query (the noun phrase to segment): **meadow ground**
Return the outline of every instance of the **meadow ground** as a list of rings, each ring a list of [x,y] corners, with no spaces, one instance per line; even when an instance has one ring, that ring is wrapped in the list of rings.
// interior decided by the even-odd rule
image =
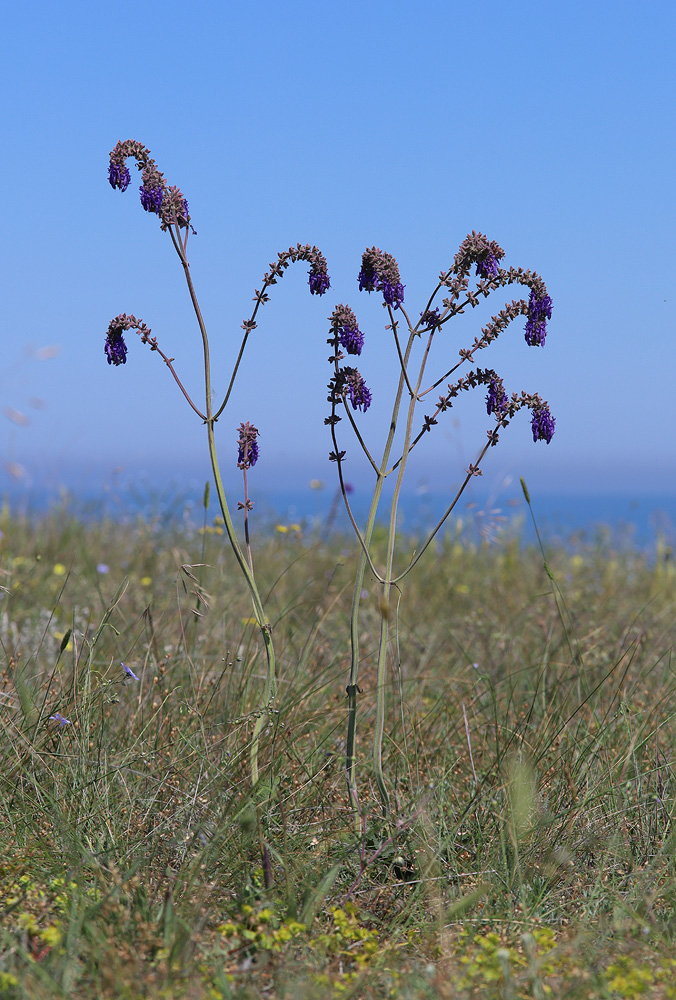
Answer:
[[[401,997],[406,998],[676,997],[675,641],[676,583],[673,560],[663,547],[651,557],[594,543],[547,553],[548,574],[541,552],[512,540],[479,548],[448,537],[403,583],[389,678],[384,764],[395,813],[385,824],[372,781],[371,747],[379,619],[378,589],[368,582],[363,607],[358,743],[361,822],[349,811],[343,771],[350,601],[357,552],[353,538],[320,539],[289,525],[255,546],[256,571],[269,610],[279,661],[279,696],[260,748],[261,780],[252,791],[248,752],[263,688],[264,656],[245,588],[217,521],[204,531],[158,524],[83,522],[62,509],[40,519],[16,518],[5,508],[0,525],[0,997],[17,998]]]

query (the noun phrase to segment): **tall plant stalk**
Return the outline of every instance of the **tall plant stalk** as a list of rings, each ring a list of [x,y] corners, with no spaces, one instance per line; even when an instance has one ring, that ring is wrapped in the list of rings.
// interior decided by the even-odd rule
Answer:
[[[448,386],[447,394],[440,397],[433,417],[425,416],[421,430],[414,438],[414,425],[418,404],[462,365],[473,360],[475,352],[488,346],[517,315],[527,314],[526,339],[530,346],[543,345],[547,320],[551,315],[551,301],[540,276],[518,269],[503,270],[497,265],[505,251],[475,232],[462,243],[451,270],[443,272],[417,324],[412,324],[403,306],[404,290],[395,259],[375,248],[365,251],[359,276],[360,290],[382,292],[400,368],[391,418],[380,465],[376,465],[348,407],[366,410],[372,398],[357,369],[339,366],[345,353],[360,354],[365,341],[351,308],[338,305],[331,318],[334,375],[330,387],[331,416],[326,421],[331,427],[333,450],[330,456],[336,463],[346,510],[361,546],[352,603],[350,625],[351,662],[349,678],[345,768],[349,800],[359,823],[360,813],[356,771],[357,698],[360,651],[359,636],[360,603],[366,569],[370,569],[379,585],[381,622],[377,664],[373,758],[374,777],[385,819],[390,820],[391,805],[383,765],[383,743],[386,715],[386,676],[390,640],[391,592],[419,560],[452,511],[473,475],[482,475],[480,466],[488,449],[498,442],[498,430],[506,426],[522,405],[531,408],[533,440],[551,440],[555,423],[546,404],[537,394],[507,397],[501,378],[492,370],[475,369]],[[496,426],[488,431],[488,439],[451,502],[420,548],[401,572],[394,573],[398,508],[410,452],[461,392],[479,386],[487,387],[487,412],[495,417]],[[530,301],[513,302],[495,316],[470,348],[459,351],[460,361],[426,389],[422,388],[433,338],[450,319],[498,287],[514,282],[530,286]],[[341,467],[346,453],[339,448],[336,428],[339,404],[343,405],[358,440],[374,471],[375,481],[370,509],[363,532],[359,529],[351,509]],[[381,570],[374,565],[370,547],[385,478],[397,472],[390,509],[385,560]],[[388,468],[405,391],[408,396],[401,454],[395,463]],[[426,331],[428,335],[413,379],[409,370],[414,343]],[[398,331],[397,310],[409,330],[403,351]],[[444,287],[450,288],[450,296],[442,301],[443,310],[431,308],[438,293]],[[476,291],[469,290],[470,270],[474,264],[479,281]]]
[[[204,422],[214,483],[221,513],[228,539],[250,594],[255,619],[261,634],[266,656],[266,673],[260,708],[256,714],[250,750],[250,764],[252,785],[259,781],[259,748],[261,733],[271,718],[277,692],[277,673],[272,631],[255,578],[249,535],[248,514],[253,505],[248,497],[247,471],[258,459],[257,430],[249,423],[240,426],[238,467],[244,472],[245,502],[239,505],[245,512],[246,555],[241,546],[231,516],[221,473],[215,439],[215,423],[227,405],[249,335],[256,327],[256,316],[259,309],[268,299],[267,290],[293,261],[304,260],[311,264],[309,285],[312,294],[322,294],[330,287],[325,259],[315,247],[297,245],[281,255],[265,275],[262,290],[256,292],[254,313],[243,324],[244,333],[223,401],[214,413],[212,387],[209,339],[192,278],[187,253],[188,237],[193,230],[187,201],[178,188],[168,185],[145,146],[133,140],[117,143],[110,155],[109,180],[112,187],[125,191],[131,180],[125,161],[132,157],[142,173],[141,202],[144,209],[159,216],[162,231],[168,232],[180,261],[201,337],[203,357],[205,400],[204,413],[196,406],[177,375],[172,360],[161,349],[144,322],[122,313],[110,322],[107,332],[105,350],[109,364],[118,365],[126,362],[127,348],[122,334],[133,328],[145,343],[160,354],[190,407]]]

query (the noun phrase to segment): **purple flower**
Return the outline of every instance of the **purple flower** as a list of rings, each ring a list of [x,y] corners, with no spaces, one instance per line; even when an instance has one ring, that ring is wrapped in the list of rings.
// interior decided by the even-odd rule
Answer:
[[[119,188],[123,193],[127,188],[131,179],[129,171],[126,166],[111,162],[109,166],[109,183],[113,189]]]
[[[552,309],[552,298],[546,293],[541,299],[536,296],[535,291],[531,289],[528,308],[528,319],[525,326],[525,341],[530,346],[544,346],[546,335],[546,320],[551,319]]]
[[[259,433],[256,427],[248,422],[240,424],[238,431],[239,435],[238,442],[238,459],[237,464],[240,469],[244,470],[255,465],[259,456],[259,447],[257,442],[257,438]]]
[[[66,725],[70,725],[71,721],[67,719],[60,713],[56,712],[55,714],[49,717],[51,721],[55,721],[62,728]]]
[[[123,667],[125,674],[125,679],[130,678],[134,680],[139,681],[139,677],[126,665],[121,661],[121,666]]]
[[[440,316],[440,312],[438,308],[432,310],[428,310],[420,313],[422,327],[430,329],[434,328],[438,323]]]
[[[338,347],[338,342],[348,354],[360,355],[363,349],[364,337],[358,326],[357,318],[353,310],[348,305],[340,304],[334,310],[330,318],[332,332],[335,338],[330,342]]]
[[[476,274],[485,278],[497,276],[498,262],[505,256],[505,252],[496,241],[491,241],[482,233],[473,231],[463,241],[454,259],[454,272],[459,275],[462,271],[468,271],[472,264],[476,262]]]
[[[363,263],[358,275],[359,289],[361,291],[365,290],[370,292],[376,289],[377,278],[375,272],[372,268]]]
[[[494,412],[500,416],[504,413],[508,404],[508,400],[501,382],[491,378],[488,392],[486,398],[486,406],[488,415]]]
[[[398,265],[394,257],[390,254],[382,251],[375,246],[366,250],[362,257],[362,265],[358,277],[360,291],[365,290],[369,292],[376,290],[382,291],[385,302],[394,309],[398,308],[404,301],[404,290],[405,286],[401,283]]]
[[[498,270],[498,259],[492,251],[489,251],[483,259],[477,261],[476,268],[476,275],[485,278],[493,278],[497,276]]]
[[[345,325],[339,329],[339,339],[341,346],[345,349],[348,354],[356,355],[360,355],[362,351],[364,342],[364,336],[357,326]]]
[[[321,264],[315,263],[309,272],[309,283],[311,294],[316,294],[321,295],[325,293],[330,286],[330,279],[325,268],[322,268]]]
[[[162,186],[156,186],[146,187],[142,185],[139,189],[141,198],[141,204],[145,211],[159,214],[162,204],[164,192]]]
[[[104,347],[104,351],[107,357],[108,364],[118,366],[126,363],[127,348],[120,327],[114,327],[108,331]]]
[[[540,440],[544,440],[549,444],[554,434],[556,421],[552,416],[547,405],[545,405],[533,410],[531,424],[534,443]]]
[[[346,380],[348,388],[348,393],[353,409],[358,409],[365,413],[372,401],[372,395],[363,378],[355,368],[347,375]]]
[[[103,563],[99,563],[96,568],[97,572],[100,574],[107,574],[109,571],[109,566]]]
[[[398,282],[391,284],[386,279],[382,279],[382,286],[383,296],[386,303],[396,309],[404,300],[404,287],[402,283]]]

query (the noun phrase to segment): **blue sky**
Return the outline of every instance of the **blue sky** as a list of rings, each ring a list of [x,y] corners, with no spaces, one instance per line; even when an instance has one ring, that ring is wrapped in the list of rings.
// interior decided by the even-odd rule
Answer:
[[[142,211],[134,183],[124,195],[107,184],[108,153],[119,139],[136,138],[148,146],[166,177],[187,195],[197,235],[190,240],[191,269],[212,341],[216,395],[224,389],[255,288],[277,251],[299,241],[318,245],[327,257],[333,288],[322,298],[309,296],[305,265],[289,269],[260,316],[232,402],[219,423],[221,461],[234,482],[236,425],[248,419],[261,429],[261,458],[254,473],[261,488],[331,479],[326,396],[328,315],[338,301],[353,306],[367,341],[358,366],[373,391],[374,404],[359,424],[376,452],[388,423],[397,364],[377,296],[359,292],[356,278],[365,246],[376,245],[398,258],[409,314],[416,317],[468,231],[479,229],[506,249],[505,263],[539,271],[555,303],[545,349],[528,349],[519,320],[478,361],[502,373],[508,390],[538,391],[549,402],[558,427],[551,445],[533,444],[526,413],[516,418],[485,465],[485,486],[525,475],[532,491],[676,493],[676,453],[673,445],[674,351],[674,71],[676,11],[672,3],[394,2],[186,4],[119,1],[113,5],[30,3],[6,11],[2,77],[4,218],[0,390],[0,492],[61,480],[70,485],[109,480],[116,469],[162,482],[207,474],[205,431],[183,401],[160,360],[131,335],[126,366],[107,366],[102,347],[108,320],[123,310],[143,318],[201,403],[200,343],[177,257],[156,218]],[[413,464],[410,483],[450,489],[480,447],[488,424],[480,393],[448,413]],[[430,372],[441,375],[505,299],[496,292],[484,307],[444,328]],[[365,475],[353,441],[345,437],[351,479]]]

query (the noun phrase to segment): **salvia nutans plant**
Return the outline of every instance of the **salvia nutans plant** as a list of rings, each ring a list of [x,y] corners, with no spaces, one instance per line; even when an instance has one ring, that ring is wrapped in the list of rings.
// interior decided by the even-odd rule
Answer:
[[[378,654],[375,728],[373,751],[374,775],[386,822],[391,823],[390,798],[383,769],[382,749],[386,712],[386,670],[391,638],[390,595],[413,568],[449,516],[472,477],[482,475],[481,465],[488,450],[498,444],[499,434],[524,406],[531,411],[532,440],[550,442],[556,426],[548,405],[537,393],[508,393],[501,378],[493,369],[473,367],[476,355],[491,344],[518,316],[525,316],[525,341],[531,347],[543,347],[553,304],[542,278],[533,271],[501,265],[505,250],[479,232],[465,237],[449,269],[441,272],[433,291],[416,321],[404,307],[404,290],[395,257],[372,246],[364,252],[358,278],[359,291],[380,293],[397,359],[398,377],[384,446],[377,461],[360,426],[373,398],[359,369],[344,363],[347,356],[361,356],[365,340],[352,307],[337,304],[329,318],[330,366],[327,425],[332,445],[329,459],[336,465],[343,501],[361,550],[354,586],[350,625],[350,667],[347,688],[347,723],[345,769],[349,800],[358,830],[364,820],[359,803],[355,755],[358,693],[360,600],[367,567],[379,585],[381,628]],[[274,719],[278,675],[272,633],[256,581],[249,534],[249,514],[254,506],[248,495],[247,473],[259,459],[258,428],[248,421],[240,423],[232,460],[243,473],[244,500],[236,504],[244,519],[244,548],[234,527],[222,480],[215,441],[215,425],[226,409],[248,340],[256,328],[259,309],[269,301],[269,292],[291,264],[301,261],[308,265],[309,294],[322,296],[331,288],[326,259],[317,247],[299,244],[279,253],[255,292],[253,312],[242,324],[243,334],[223,400],[217,407],[213,405],[208,334],[192,281],[187,251],[189,236],[195,234],[187,201],[179,188],[168,184],[145,146],[135,140],[120,141],[110,153],[109,184],[124,193],[132,181],[126,161],[134,160],[141,174],[140,199],[144,211],[158,216],[161,230],[168,233],[182,267],[201,337],[204,362],[204,410],[190,398],[172,363],[142,319],[122,313],[109,322],[104,348],[109,365],[126,364],[127,350],[124,334],[132,330],[164,361],[193,412],[205,425],[214,483],[228,538],[247,585],[266,654],[266,677],[251,740],[250,761],[252,785],[259,781],[259,746],[262,730]],[[493,420],[475,462],[469,465],[455,497],[407,565],[396,570],[394,562],[398,503],[410,453],[463,393],[478,388],[486,390],[486,411]],[[448,323],[497,289],[516,284],[529,290],[528,297],[507,302],[441,377],[426,379],[427,363],[435,336],[442,336]],[[345,417],[374,474],[373,496],[365,526],[359,526],[351,508],[343,470],[346,454],[339,441],[338,425]],[[395,478],[384,564],[375,565],[371,544],[383,486],[390,475]],[[393,456],[395,433],[405,421],[402,451]],[[444,389],[434,402],[428,402],[443,383]],[[429,411],[420,419],[421,406]]]

